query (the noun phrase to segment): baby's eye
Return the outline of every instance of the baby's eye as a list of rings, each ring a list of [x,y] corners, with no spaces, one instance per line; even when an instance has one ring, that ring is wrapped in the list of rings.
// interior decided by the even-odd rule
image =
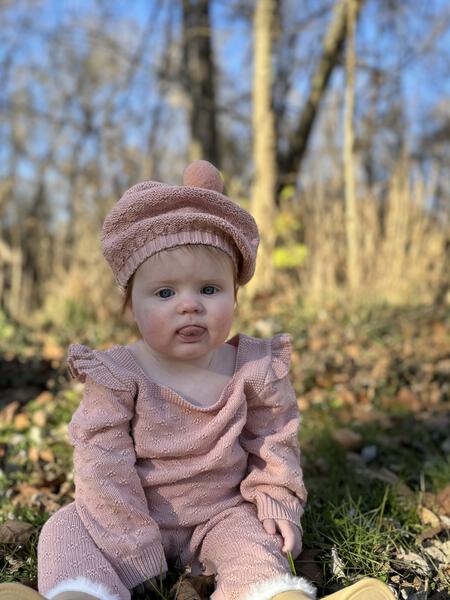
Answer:
[[[202,288],[202,293],[206,295],[211,295],[215,294],[218,290],[219,289],[214,286],[211,285],[205,286]]]
[[[166,288],[158,291],[156,294],[158,296],[165,299],[170,297],[175,294],[174,293],[173,290]]]

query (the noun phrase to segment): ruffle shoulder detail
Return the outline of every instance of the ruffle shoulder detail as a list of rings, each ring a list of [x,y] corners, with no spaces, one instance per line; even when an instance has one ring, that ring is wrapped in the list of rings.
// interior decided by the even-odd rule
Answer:
[[[271,338],[263,339],[247,336],[240,334],[242,338],[242,343],[245,349],[246,374],[245,378],[246,384],[246,392],[249,398],[254,395],[259,396],[266,389],[271,388],[271,384],[283,378],[288,375],[291,363],[292,339],[290,335],[286,333],[280,333]]]
[[[291,334],[282,333],[277,335],[276,335],[269,340],[270,344],[271,358],[266,378],[266,383],[270,383],[281,379],[288,375],[291,363],[291,357],[293,346]]]
[[[111,389],[121,391],[136,392],[136,384],[130,374],[121,364],[119,355],[120,351],[120,346],[116,346],[106,351],[95,350],[81,344],[71,344],[68,349],[67,356],[67,363],[69,371],[72,377],[77,379],[84,384],[88,376],[97,383]]]

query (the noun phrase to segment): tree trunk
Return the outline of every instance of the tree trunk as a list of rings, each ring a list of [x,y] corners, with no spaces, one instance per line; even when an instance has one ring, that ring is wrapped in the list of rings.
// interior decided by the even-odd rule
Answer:
[[[353,292],[357,289],[360,279],[358,259],[358,232],[354,154],[354,129],[355,71],[355,40],[356,0],[347,0],[348,7],[347,14],[347,33],[346,66],[345,106],[344,119],[344,154],[343,158],[344,166],[345,192],[345,211],[347,247],[346,266],[347,280],[349,291]]]
[[[288,142],[288,149],[284,154],[280,155],[278,161],[280,174],[279,187],[288,184],[295,184],[298,172],[301,165],[318,111],[322,99],[324,95],[332,73],[340,58],[347,33],[347,10],[348,0],[337,0],[334,9],[334,13],[323,42],[323,50],[321,58],[312,76],[309,95],[300,116],[297,128],[293,132]],[[355,6],[355,19],[357,19],[364,0],[354,0]]]
[[[190,137],[189,156],[190,160],[204,159],[208,160],[220,168],[215,93],[215,76],[213,52],[211,41],[211,30],[209,12],[209,0],[183,0],[183,72],[182,77],[189,104],[189,119]]]
[[[253,147],[254,167],[255,171],[251,195],[251,211],[258,225],[261,239],[255,275],[248,288],[248,293],[252,297],[259,293],[269,291],[273,285],[274,268],[273,263],[273,253],[275,242],[274,219],[275,214],[276,150],[275,120],[272,105],[272,42],[274,15],[274,0],[258,0],[255,10],[254,21],[254,59],[253,82]]]

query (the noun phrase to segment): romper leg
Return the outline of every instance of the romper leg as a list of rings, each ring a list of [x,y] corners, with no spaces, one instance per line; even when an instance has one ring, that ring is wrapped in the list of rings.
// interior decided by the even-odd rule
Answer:
[[[290,567],[286,556],[281,552],[282,544],[282,539],[280,535],[268,535],[257,517],[255,507],[249,503],[245,503],[231,509],[226,510],[206,525],[199,526],[194,535],[194,541],[200,541],[197,536],[203,536],[206,528],[199,556],[207,571],[217,573],[217,587],[210,600],[243,600],[245,596],[253,586],[263,581],[273,579],[285,575],[290,576]]]
[[[38,545],[38,582],[39,592],[48,598],[53,598],[55,594],[66,590],[83,591],[97,597],[101,600],[130,600],[130,593],[121,581],[111,565],[93,541],[78,515],[74,502],[57,511],[45,524],[40,535]],[[76,580],[78,581],[72,585],[65,582]]]

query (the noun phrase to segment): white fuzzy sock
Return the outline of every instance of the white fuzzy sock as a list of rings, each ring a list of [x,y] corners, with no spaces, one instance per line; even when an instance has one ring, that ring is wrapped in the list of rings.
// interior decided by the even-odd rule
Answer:
[[[108,591],[104,585],[80,576],[74,579],[69,579],[60,583],[46,593],[45,596],[48,600],[56,599],[57,596],[62,593],[71,591],[76,592],[83,592],[90,595],[99,600],[120,600],[120,598]]]
[[[247,593],[242,600],[270,600],[276,595],[284,592],[296,590],[301,591],[309,595],[312,600],[315,600],[316,596],[316,590],[314,586],[305,579],[300,577],[295,577],[289,574],[283,574],[267,580],[254,584]]]

